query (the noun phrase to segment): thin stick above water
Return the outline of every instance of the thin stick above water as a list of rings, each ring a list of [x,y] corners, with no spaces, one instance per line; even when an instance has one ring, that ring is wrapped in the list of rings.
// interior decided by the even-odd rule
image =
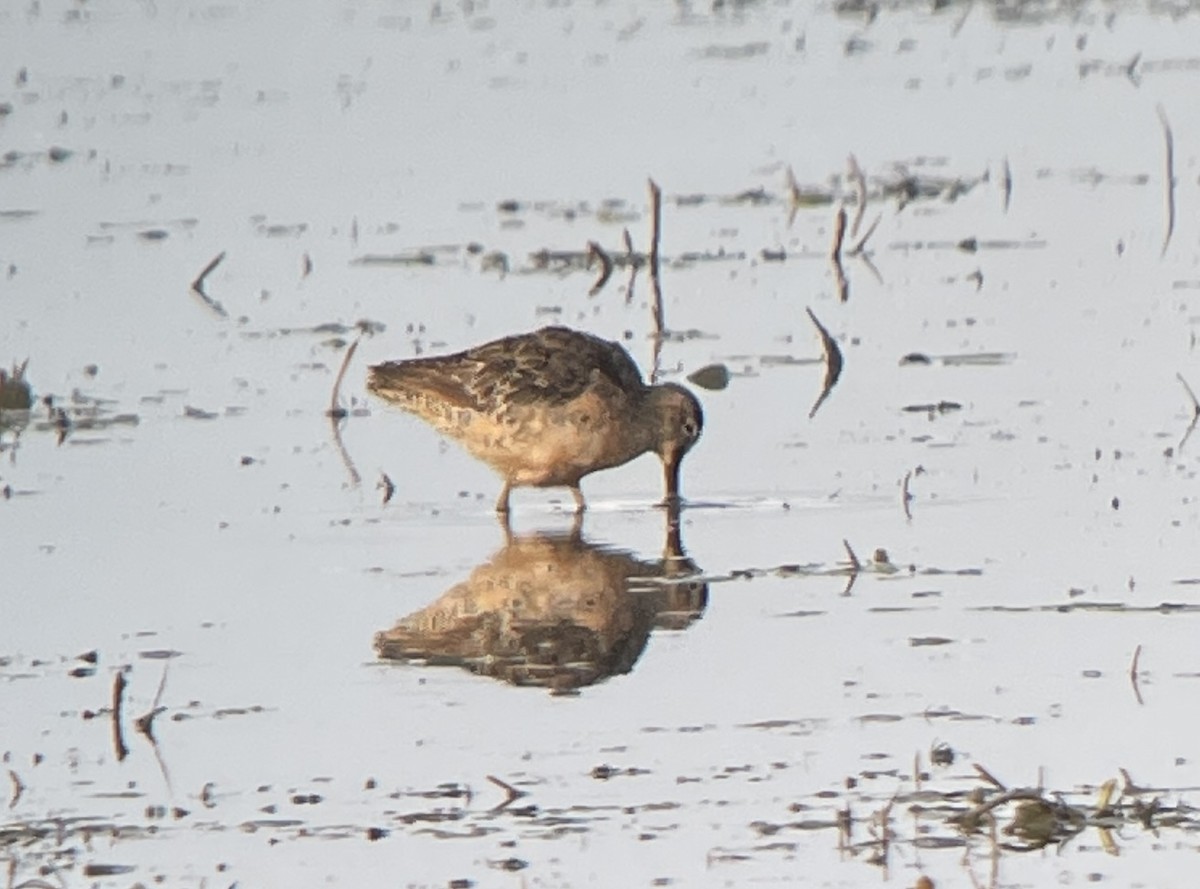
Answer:
[[[819,333],[822,343],[826,372],[821,392],[810,410],[808,417],[812,419],[821,405],[825,400],[838,380],[843,366],[843,356],[836,342],[826,329],[820,322],[810,308],[806,308],[806,312]]]
[[[600,261],[601,269],[599,277],[588,292],[589,297],[594,296],[603,288],[608,281],[613,271],[614,265],[606,251],[595,241],[589,241],[587,253],[590,266],[590,259],[594,256]]]
[[[846,302],[848,298],[848,285],[841,259],[847,223],[847,216],[844,206],[839,205],[835,214],[833,238],[830,251],[830,260],[835,279],[839,301]]]
[[[1130,668],[1130,678],[1135,697],[1139,705],[1144,705],[1144,701],[1141,694],[1139,684],[1139,663],[1142,650],[1142,645],[1138,644],[1134,652]]]
[[[17,774],[14,770],[9,769],[8,774],[13,787],[12,795],[9,804],[9,809],[15,808],[23,793],[26,788]]]
[[[1182,451],[1183,447],[1195,429],[1200,419],[1200,403],[1191,387],[1181,373],[1177,372],[1176,377],[1184,387],[1188,395],[1192,402],[1193,414],[1191,421],[1179,443],[1176,449],[1177,452]]]
[[[138,718],[135,722],[135,729],[149,739],[152,744],[157,743],[153,733],[153,720],[166,709],[160,704],[165,688],[169,665],[169,660],[164,665],[163,671],[155,697],[149,711]]]
[[[1175,224],[1176,209],[1175,202],[1174,149],[1172,131],[1163,106],[1158,103],[1156,110],[1163,131],[1165,146],[1165,177],[1166,227],[1160,257],[1165,255],[1172,237]]]
[[[630,269],[629,278],[626,289],[626,298],[625,300],[627,305],[631,303],[634,295],[634,285],[638,268],[638,263],[636,255],[634,252],[632,241],[628,228],[623,229],[623,244],[626,251],[628,264]]]
[[[851,237],[857,237],[865,213],[867,202],[867,187],[864,175],[853,153],[848,158],[848,176],[855,186],[855,211],[850,230]]]
[[[123,670],[118,670],[114,678],[112,694],[112,711],[111,709],[114,747],[117,760],[122,761],[127,757],[129,752],[124,740],[122,724],[122,707],[124,690],[126,686],[126,682]]]
[[[830,259],[836,262],[840,261],[844,240],[847,222],[847,215],[844,206],[839,205],[835,214],[833,237],[830,250]]]
[[[664,326],[663,302],[659,277],[659,248],[661,221],[661,188],[650,178],[649,183],[651,206],[651,240],[648,259],[652,296],[653,343],[650,382],[655,383],[658,377]]]
[[[192,283],[191,288],[212,310],[222,317],[227,317],[227,313],[219,302],[208,295],[205,289],[206,278],[217,268],[226,256],[226,251],[220,251],[204,268]]]
[[[655,334],[660,335],[664,328],[664,324],[662,298],[659,277],[659,247],[661,223],[661,188],[652,180],[648,180],[651,204],[651,239],[648,258],[650,279],[652,287],[652,308]]]
[[[505,791],[506,797],[502,802],[489,811],[493,812],[501,811],[516,800],[528,795],[527,792],[521,790],[493,775],[486,775],[488,781]]]
[[[347,411],[340,406],[340,387],[350,362],[362,338],[362,333],[351,343],[347,350],[342,364],[336,377],[331,396],[331,402],[327,415],[335,419],[339,419],[347,415]]]
[[[332,390],[330,407],[326,414],[330,419],[335,446],[347,470],[353,487],[357,487],[361,481],[361,477],[342,440],[341,436],[340,421],[347,417],[349,412],[340,406],[340,387],[350,362],[365,332],[360,329],[359,335],[348,348],[341,367],[338,373]]]
[[[1003,209],[1006,214],[1010,206],[1013,185],[1011,169],[1007,156],[1003,159],[1001,184],[1003,199]]]

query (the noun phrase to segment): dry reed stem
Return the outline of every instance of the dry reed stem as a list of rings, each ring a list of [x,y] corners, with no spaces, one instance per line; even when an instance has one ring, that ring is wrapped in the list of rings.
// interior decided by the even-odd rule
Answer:
[[[999,790],[1004,791],[1008,788],[986,769],[986,768],[979,764],[975,764],[974,768],[977,773],[982,779],[991,784]]]
[[[493,775],[486,775],[488,781],[505,791],[506,797],[501,803],[490,810],[492,812],[497,812],[504,809],[516,800],[528,795],[527,792],[521,790]]]
[[[1176,376],[1183,386],[1192,402],[1193,408],[1193,418],[1200,417],[1200,400],[1198,400],[1196,395],[1181,373],[1177,372]]]
[[[121,720],[121,715],[123,700],[123,694],[126,684],[123,670],[118,670],[115,676],[112,694],[112,722],[114,747],[118,761],[123,761],[127,756],[129,751],[124,741]]]
[[[340,407],[340,387],[350,362],[357,349],[363,335],[360,331],[359,336],[353,341],[347,350],[342,364],[336,377],[331,396],[331,400],[327,415],[336,420],[345,417],[348,413],[345,409]]]
[[[843,538],[842,543],[848,555],[851,569],[856,573],[860,571],[862,566],[861,562],[852,548],[847,539]]]
[[[787,226],[789,229],[794,222],[796,216],[800,207],[803,195],[791,165],[787,169],[787,184],[789,199],[789,212]]]
[[[846,212],[844,206],[839,205],[835,214],[833,238],[829,255],[835,281],[839,301],[844,302],[848,301],[848,284],[841,261],[841,257],[847,221]]]
[[[623,245],[626,251],[627,259],[630,271],[626,289],[626,306],[632,302],[634,293],[634,285],[638,269],[638,265],[637,258],[634,251],[631,237],[627,227],[623,231]]]
[[[1163,132],[1165,147],[1165,178],[1166,228],[1160,254],[1160,258],[1165,255],[1171,240],[1175,225],[1176,210],[1175,199],[1174,154],[1173,134],[1163,106],[1158,103],[1156,110]]]
[[[845,254],[852,257],[863,256],[866,243],[875,231],[881,220],[883,214],[878,214],[866,231],[850,248]]]
[[[356,488],[361,482],[361,477],[345,446],[341,436],[340,421],[348,416],[348,411],[340,406],[340,386],[347,370],[349,364],[366,330],[360,328],[360,333],[348,348],[332,389],[330,407],[326,413],[331,420],[331,424],[335,446],[351,479],[351,485]]]
[[[853,153],[848,156],[848,176],[855,186],[855,213],[850,228],[851,237],[856,237],[862,222],[867,203],[867,187],[864,175]]]
[[[394,495],[395,491],[395,485],[387,474],[381,471],[380,476],[380,480],[376,487],[384,491],[382,505],[386,506],[390,501]]]
[[[1145,704],[1140,691],[1139,678],[1139,667],[1140,657],[1142,650],[1142,645],[1139,643],[1136,647],[1133,656],[1129,672],[1131,683],[1137,702],[1140,706]]]
[[[1113,799],[1113,795],[1117,786],[1117,781],[1110,778],[1102,784],[1098,791],[1096,804],[1095,807],[1098,813],[1106,811],[1110,809]]]
[[[166,709],[160,705],[165,688],[169,666],[169,660],[164,665],[163,673],[154,699],[148,712],[140,717],[135,721],[135,729],[150,740],[152,744],[156,743],[153,733],[153,719]]]
[[[613,263],[610,257],[596,241],[589,241],[587,247],[587,254],[590,266],[590,260],[593,256],[600,260],[601,266],[600,276],[590,289],[588,293],[589,297],[595,296],[607,283],[613,271]]]
[[[652,180],[648,180],[651,205],[651,237],[648,257],[650,278],[652,289],[652,310],[655,336],[660,336],[664,329],[663,306],[659,275],[659,247],[661,228],[661,188]]]
[[[835,261],[839,260],[841,255],[847,222],[845,207],[839,204],[835,214],[833,238],[830,251],[830,258]]]
[[[13,769],[8,769],[8,775],[13,786],[13,790],[9,805],[9,809],[14,809],[23,794],[25,787],[17,774]]]
[[[816,317],[810,308],[806,308],[806,312],[817,329],[821,338],[826,371],[821,392],[810,410],[808,417],[812,419],[819,408],[829,395],[832,389],[839,379],[844,363],[841,351],[836,342]]]
[[[1193,415],[1189,425],[1176,448],[1177,452],[1181,451],[1184,445],[1200,421],[1200,401],[1198,401],[1196,395],[1186,380],[1181,373],[1177,372],[1176,377],[1184,387],[1188,395],[1192,402],[1193,411]]]
[[[227,313],[219,302],[208,295],[205,289],[205,282],[207,278],[220,264],[225,259],[226,251],[220,251],[204,268],[191,284],[191,288],[205,303],[208,307],[221,317],[227,317]]]

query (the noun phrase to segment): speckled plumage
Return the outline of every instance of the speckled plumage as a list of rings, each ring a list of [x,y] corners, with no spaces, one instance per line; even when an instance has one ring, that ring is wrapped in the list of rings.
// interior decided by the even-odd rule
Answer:
[[[664,461],[668,499],[678,497],[678,462],[699,436],[703,420],[699,402],[685,389],[672,383],[647,387],[631,357],[621,345],[563,327],[547,327],[535,332],[508,337],[450,355],[384,363],[371,367],[367,387],[376,395],[421,417],[443,433],[461,442],[471,454],[492,466],[505,479],[496,510],[507,511],[509,489],[514,486],[568,486],[580,510],[584,505],[579,480],[592,471],[620,465],[650,450]]]

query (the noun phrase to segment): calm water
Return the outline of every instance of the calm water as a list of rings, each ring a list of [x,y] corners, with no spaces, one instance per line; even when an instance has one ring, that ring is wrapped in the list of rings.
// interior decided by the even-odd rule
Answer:
[[[828,5],[276,3],[241,4],[7,4],[0,14],[0,366],[29,358],[29,382],[71,418],[64,440],[44,405],[0,443],[0,854],[12,885],[413,885],[538,886],[913,885],[922,874],[938,885],[1176,885],[1195,855],[1197,764],[1194,760],[1200,439],[1184,441],[1200,384],[1197,240],[1200,16],[1111,3],[1060,14],[1048,4],[1007,19],[982,4],[840,12]],[[650,457],[584,481],[591,509],[574,538],[566,491],[518,491],[509,535],[490,513],[499,481],[420,422],[366,399],[366,363],[454,349],[554,322],[624,341],[647,370],[653,358],[648,281],[623,267],[592,297],[597,272],[570,263],[593,240],[617,258],[649,246],[647,177],[663,186],[664,378],[724,363],[729,388],[703,392],[706,436],[684,463],[683,557],[665,532],[659,464]],[[949,823],[992,789],[976,766],[1011,788],[1043,788],[1090,818],[1040,852],[1009,803],[996,808],[997,839]],[[841,302],[828,258],[836,202],[857,216],[851,153],[866,179],[865,255],[843,259],[849,299]],[[845,369],[827,401],[809,418],[822,384],[821,343],[807,307],[839,342]],[[370,321],[340,390],[349,415],[336,439],[325,409],[357,322]],[[416,662],[381,661],[374,643],[399,623],[418,634],[403,637]],[[1095,813],[1107,780],[1124,790],[1114,814]],[[112,711],[116,675],[125,678],[117,739]],[[223,251],[200,299],[189,285]],[[133,724],[159,706],[149,741]],[[1168,189],[1165,119],[1172,139],[1174,188]],[[809,199],[790,205],[788,169]]]

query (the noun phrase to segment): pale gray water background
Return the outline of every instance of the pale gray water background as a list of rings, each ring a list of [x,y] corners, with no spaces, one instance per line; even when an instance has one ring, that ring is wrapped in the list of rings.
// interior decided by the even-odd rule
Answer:
[[[976,763],[1012,786],[1038,784],[1085,802],[1122,768],[1169,804],[1195,804],[1200,778],[1194,751],[1200,522],[1197,440],[1177,449],[1193,410],[1176,372],[1197,386],[1200,13],[1112,3],[1000,22],[987,4],[838,15],[829,5],[505,4],[268,3],[6,3],[0,16],[0,149],[11,154],[0,168],[0,364],[26,359],[36,394],[102,400],[105,413],[138,419],[66,437],[31,427],[0,451],[0,644],[0,747],[15,793],[0,792],[0,827],[83,816],[104,829],[0,847],[13,886],[36,877],[70,885],[444,885],[457,878],[479,886],[784,885],[987,885],[992,847],[896,802],[886,868],[870,846],[840,851],[836,829],[777,825],[833,819],[848,802],[862,843],[872,814],[914,788],[914,756],[935,792],[979,787]],[[595,272],[536,272],[532,252],[648,241],[646,176],[662,184],[666,326],[703,335],[667,341],[661,359],[669,376],[720,360],[736,373],[727,390],[701,393],[708,428],[684,466],[684,545],[711,582],[705,613],[687,629],[655,631],[632,671],[563,697],[446,667],[377,663],[372,635],[435,600],[504,544],[491,510],[496,478],[418,421],[364,400],[367,362],[454,349],[554,321],[621,339],[649,366],[645,276],[626,306],[623,271],[590,299]],[[1003,853],[995,863],[997,885],[1190,885],[1195,819],[1155,835],[1126,826],[1111,855],[1090,828],[1059,852]],[[827,260],[833,208],[801,208],[789,226],[785,175],[841,196],[851,151],[874,185],[907,171],[974,184],[964,196],[870,201],[864,225],[881,216],[868,248],[882,280],[849,258],[850,301],[839,304]],[[660,468],[650,457],[587,480],[586,540],[655,560],[663,550]],[[328,333],[284,331],[363,319],[387,325],[360,345],[342,392],[358,408],[341,433],[363,483],[353,486],[324,414],[343,351]],[[155,750],[127,726],[128,759],[116,761],[108,715],[114,672],[128,664],[127,718],[149,711],[168,661]],[[516,530],[569,528],[562,491],[516,493]],[[845,353],[843,378],[811,421],[821,373],[820,342],[803,309],[812,308]],[[1161,105],[1173,128],[1179,219],[1166,253]],[[861,575],[846,596],[844,539],[864,558],[884,546],[900,572]],[[984,366],[899,366],[907,353],[1005,356]],[[228,254],[206,282],[225,319],[189,292],[189,283],[220,250]],[[355,263],[445,245],[429,266]],[[484,269],[469,244],[508,255],[509,274]],[[509,813],[491,774],[530,792]],[[945,400],[963,409],[933,416],[903,407]],[[953,766],[929,766],[937,742],[958,752]],[[100,655],[93,675],[69,676],[89,650]],[[720,260],[675,264],[682,253],[723,251]],[[397,483],[391,504],[374,487],[381,471]],[[1006,161],[1014,183],[1007,211],[1000,183]],[[911,478],[911,521],[902,510],[901,480]],[[762,188],[766,203],[721,199]],[[108,877],[94,864],[136,867]],[[1128,676],[1141,644],[1138,690]]]

